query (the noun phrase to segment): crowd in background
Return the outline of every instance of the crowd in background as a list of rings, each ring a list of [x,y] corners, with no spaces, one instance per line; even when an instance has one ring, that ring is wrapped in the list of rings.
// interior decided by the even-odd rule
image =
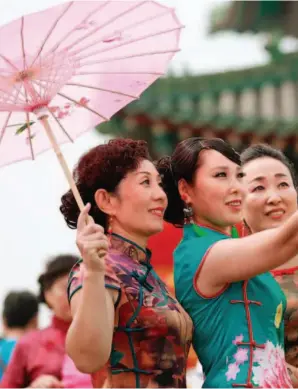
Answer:
[[[69,272],[78,259],[72,255],[59,255],[49,260],[43,273],[38,277],[39,291],[38,296],[29,291],[11,291],[6,296],[2,313],[3,331],[0,341],[0,386],[14,388],[29,387],[38,388],[85,387],[92,387],[90,376],[80,373],[75,367],[71,359],[65,353],[65,337],[71,321],[71,315],[67,295],[67,285]],[[45,303],[52,312],[52,322],[47,328],[39,329],[38,322],[39,303]]]

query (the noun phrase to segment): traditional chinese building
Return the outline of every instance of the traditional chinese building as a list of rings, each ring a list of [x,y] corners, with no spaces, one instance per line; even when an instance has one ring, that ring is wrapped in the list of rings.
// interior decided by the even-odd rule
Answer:
[[[234,145],[237,149],[241,149],[248,144],[258,142],[268,142],[286,151],[298,167],[298,159],[296,155],[298,148],[298,53],[284,54],[280,48],[280,42],[285,35],[298,36],[298,27],[295,15],[298,16],[298,2],[284,1],[234,1],[214,10],[211,16],[211,34],[224,30],[231,30],[241,32],[251,31],[256,33],[263,32],[267,37],[267,42],[264,48],[269,54],[268,64],[240,70],[196,76],[189,74],[179,77],[171,75],[158,81],[143,94],[140,100],[131,104],[117,115],[111,122],[100,126],[100,131],[147,140],[154,157],[170,153],[178,141],[193,135],[210,137],[217,136],[224,138]]]

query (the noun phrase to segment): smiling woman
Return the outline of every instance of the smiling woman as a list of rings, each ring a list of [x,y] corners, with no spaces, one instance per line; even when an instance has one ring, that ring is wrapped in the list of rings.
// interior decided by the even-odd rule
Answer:
[[[186,387],[185,375],[187,358],[192,334],[192,322],[183,309],[168,291],[165,285],[155,273],[150,262],[151,252],[146,248],[148,238],[163,229],[163,217],[167,204],[167,199],[161,185],[161,179],[149,156],[146,142],[123,139],[115,139],[104,145],[97,146],[81,158],[74,172],[74,178],[84,202],[88,203],[81,215],[71,191],[62,196],[61,210],[68,225],[73,228],[77,227],[77,244],[83,259],[73,268],[69,283],[69,296],[73,318],[67,340],[67,351],[80,371],[92,374],[94,387],[169,387],[173,388]]]
[[[193,345],[204,371],[205,379],[203,387],[273,387],[278,388],[291,387],[291,382],[287,372],[283,346],[283,316],[286,303],[284,294],[269,271],[291,259],[297,252],[298,244],[298,213],[296,212],[281,226],[275,230],[265,231],[240,239],[234,226],[242,217],[242,202],[245,190],[242,172],[240,168],[240,157],[230,146],[220,139],[189,138],[178,144],[171,158],[162,158],[156,165],[162,177],[169,204],[164,218],[175,225],[183,226],[183,237],[174,253],[174,275],[176,295],[179,301],[192,318],[194,325]]]
[[[279,227],[287,221],[297,210],[297,201],[296,178],[294,168],[290,162],[281,151],[274,149],[267,145],[254,145],[246,150],[241,156],[244,175],[245,195],[243,203],[243,214],[250,233],[254,233],[265,230]],[[298,328],[297,324],[298,312],[298,290],[297,286],[298,270],[298,249],[296,254],[286,263],[271,271],[285,293],[287,298],[287,304],[285,314],[285,344],[286,360],[288,364],[288,368],[294,387],[298,387]]]

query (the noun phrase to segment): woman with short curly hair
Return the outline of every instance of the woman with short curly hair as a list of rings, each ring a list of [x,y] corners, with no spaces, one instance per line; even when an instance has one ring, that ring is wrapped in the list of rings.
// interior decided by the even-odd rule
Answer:
[[[167,198],[161,186],[161,178],[150,159],[146,142],[140,141],[117,139],[94,148],[81,158],[74,171],[74,177],[79,191],[86,206],[81,214],[71,191],[63,195],[61,210],[69,227],[77,229],[77,243],[83,259],[74,267],[70,277],[69,291],[73,320],[67,338],[67,351],[80,371],[92,374],[94,387],[186,387],[185,376],[187,356],[192,335],[192,322],[179,304],[169,293],[165,285],[155,273],[150,262],[150,252],[146,247],[149,236],[161,231],[163,227],[163,217],[167,204]]]

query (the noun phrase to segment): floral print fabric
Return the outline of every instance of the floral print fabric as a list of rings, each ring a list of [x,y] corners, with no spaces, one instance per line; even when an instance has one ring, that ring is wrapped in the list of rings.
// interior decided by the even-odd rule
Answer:
[[[118,236],[113,236],[112,244],[106,264],[106,287],[119,290],[119,298],[115,308],[116,312],[115,317],[119,318],[115,325],[111,356],[108,364],[104,370],[93,375],[93,383],[95,387],[119,387],[164,388],[169,387],[173,388],[186,387],[186,370],[187,358],[192,336],[193,328],[191,320],[179,304],[169,293],[165,285],[154,272],[150,263],[150,253],[143,250],[131,242],[125,240]],[[70,276],[69,291],[69,298],[82,287],[84,276],[84,266],[81,261],[74,268]]]
[[[274,346],[273,342],[267,341],[264,346],[264,348],[257,349],[253,351],[252,372],[252,383],[254,387],[269,388],[286,388],[293,387],[287,371],[285,360],[284,350],[280,345]],[[249,359],[249,351],[247,348],[239,347],[237,351],[233,356],[234,360],[228,366],[227,372],[225,373],[227,381],[231,382],[236,380],[239,372],[240,374],[241,366],[244,365]],[[243,342],[244,335],[242,334],[235,337],[233,344],[237,345],[238,342]]]
[[[298,368],[298,267],[289,269],[279,270],[274,271],[273,274],[276,280],[279,284],[284,292],[287,298],[287,305],[285,313],[285,347],[286,359],[288,363]]]
[[[194,324],[193,344],[203,369],[204,377],[203,387],[209,388],[254,387],[267,387],[278,388],[293,387],[287,369],[284,351],[284,323],[283,318],[286,305],[286,297],[279,285],[270,273],[263,273],[248,280],[231,283],[219,293],[208,297],[201,294],[196,283],[198,272],[208,259],[209,249],[220,240],[232,238],[217,231],[199,225],[200,233],[191,225],[185,225],[184,230],[184,237],[174,253],[174,270],[176,297],[191,317]]]

